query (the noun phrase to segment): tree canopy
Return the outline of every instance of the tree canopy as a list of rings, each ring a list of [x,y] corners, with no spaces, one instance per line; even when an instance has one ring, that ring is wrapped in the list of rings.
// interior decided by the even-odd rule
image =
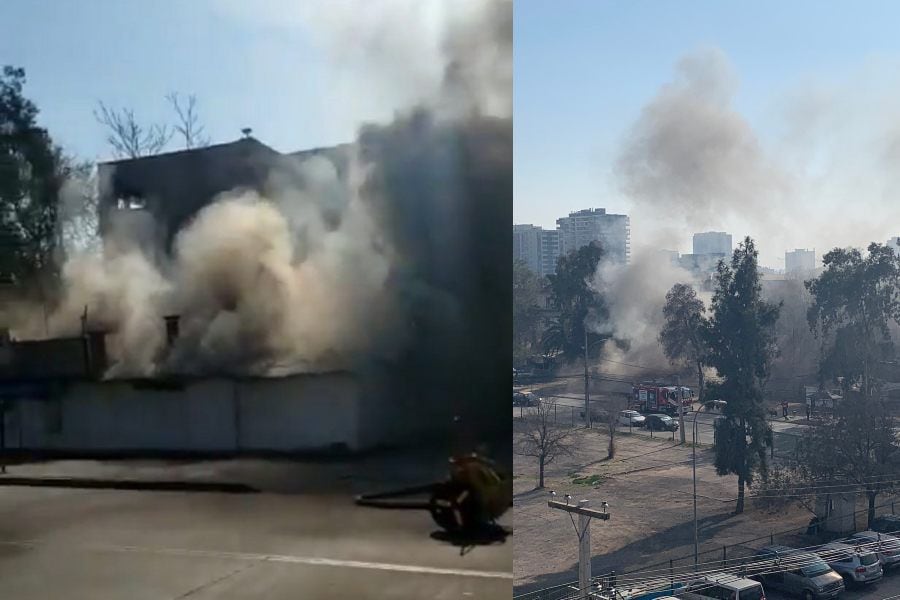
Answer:
[[[823,257],[824,272],[817,278],[805,283],[814,300],[807,313],[810,328],[826,340],[820,365],[820,374],[823,379],[842,378],[845,391],[853,384],[859,384],[861,392],[867,396],[871,394],[871,368],[874,362],[888,358],[894,353],[889,326],[891,322],[900,323],[900,259],[888,245],[871,243],[865,256],[859,249],[834,249]]]
[[[858,402],[842,402],[837,405],[834,418],[816,427],[809,427],[798,445],[797,452],[797,470],[810,486],[831,485],[830,489],[836,492],[860,490],[866,494],[868,501],[868,523],[875,518],[876,497],[883,492],[894,489],[900,470],[897,458],[898,445],[892,419],[882,402],[870,397],[865,397]]]
[[[604,251],[598,243],[591,243],[565,256],[559,258],[556,273],[548,276],[552,304],[559,312],[559,316],[548,328],[544,335],[543,345],[550,354],[561,354],[568,362],[584,355],[586,338],[588,348],[593,347],[593,343],[604,337],[591,331],[590,322],[601,323],[608,319],[608,311],[602,296],[592,289],[588,282],[594,275],[598,265],[604,256]]]
[[[68,166],[60,148],[55,145],[46,130],[37,125],[38,107],[24,95],[25,73],[24,69],[5,66],[0,77],[0,235],[1,241],[0,270],[6,279],[18,282],[29,281],[37,276],[46,274],[54,268],[54,255],[59,245],[57,230],[59,193],[66,176]]]
[[[743,512],[745,485],[751,485],[757,472],[765,477],[767,471],[766,448],[771,445],[772,435],[765,417],[763,389],[776,353],[773,329],[778,318],[779,306],[764,301],[761,296],[756,246],[748,236],[734,252],[730,265],[720,262],[715,276],[716,287],[712,301],[710,322],[707,330],[708,364],[716,369],[720,380],[708,388],[709,395],[726,400],[723,419],[717,421],[715,467],[719,475],[735,474],[738,478],[738,496],[736,512]]]
[[[666,356],[673,364],[681,366],[687,365],[696,368],[699,385],[699,399],[702,403],[704,383],[703,369],[709,350],[707,344],[707,331],[709,324],[705,314],[706,308],[693,287],[682,283],[676,283],[667,294],[663,312],[665,322],[658,337]]]
[[[519,364],[531,354],[538,341],[538,329],[540,318],[539,296],[541,289],[541,281],[522,260],[515,260],[513,264],[513,354],[515,364]]]

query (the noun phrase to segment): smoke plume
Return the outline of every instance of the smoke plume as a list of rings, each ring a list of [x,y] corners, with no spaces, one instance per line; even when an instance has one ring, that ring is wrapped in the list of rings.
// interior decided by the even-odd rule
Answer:
[[[62,297],[49,319],[50,336],[77,333],[86,306],[89,326],[109,330],[113,364],[109,377],[148,376],[166,372],[267,374],[362,368],[387,361],[412,390],[432,401],[470,405],[477,411],[483,398],[507,392],[510,335],[509,237],[512,195],[511,45],[512,36],[511,1],[487,2],[442,24],[440,86],[423,90],[422,103],[398,111],[392,123],[363,125],[351,150],[350,166],[344,178],[327,158],[317,157],[295,166],[292,176],[274,172],[263,194],[234,191],[222,195],[194,216],[176,236],[170,254],[116,230],[107,235],[101,252],[75,254],[64,266]],[[180,314],[180,336],[168,349],[162,317]],[[17,338],[42,336],[25,318],[12,328]],[[406,25],[378,32],[380,37],[406,40]],[[128,233],[144,223],[123,224]]]
[[[593,330],[597,333],[612,335],[613,339],[605,343],[600,367],[603,372],[621,375],[635,376],[671,373],[672,369],[658,341],[659,334],[664,324],[663,311],[666,295],[675,283],[691,284],[697,289],[699,284],[694,275],[669,261],[667,257],[648,249],[637,253],[627,265],[609,261],[602,261],[589,285],[607,302],[609,317],[605,323],[594,324]]]
[[[732,106],[736,85],[736,78],[724,55],[717,49],[683,57],[677,64],[674,80],[662,87],[658,93],[644,108],[626,141],[617,164],[617,171],[623,191],[644,214],[655,214],[684,225],[710,227],[735,214],[758,213],[760,218],[772,212],[766,210],[785,198],[790,188],[787,175],[765,155],[751,126]]]
[[[897,233],[895,223],[900,217],[900,205],[895,201],[900,185],[896,167],[900,145],[896,61],[872,58],[843,72],[835,71],[826,78],[801,75],[786,88],[773,90],[771,102],[762,109],[764,128],[739,109],[739,76],[720,49],[708,49],[689,53],[677,62],[671,79],[650,98],[622,140],[612,172],[612,180],[631,205],[629,212],[636,238],[652,239],[663,229],[679,231],[674,249],[684,250],[692,233],[713,229],[732,233],[737,240],[748,234],[759,242],[761,263],[765,266],[783,268],[784,251],[796,248],[815,248],[818,259],[833,247],[865,247],[872,241],[882,242]]]

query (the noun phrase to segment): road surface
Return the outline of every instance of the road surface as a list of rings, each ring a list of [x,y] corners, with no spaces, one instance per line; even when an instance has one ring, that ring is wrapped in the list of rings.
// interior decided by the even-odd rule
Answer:
[[[284,493],[272,492],[237,494],[181,491],[177,492],[97,490],[1,486],[0,491],[0,597],[27,600],[65,598],[69,600],[258,598],[509,598],[512,587],[512,541],[468,549],[433,536],[437,529],[427,512],[379,510],[354,506],[350,495],[329,490]],[[508,512],[506,525],[511,526],[513,517]]]
[[[705,445],[712,445],[714,441],[714,422],[720,413],[702,411],[698,413],[693,411],[685,414],[684,419],[685,423],[686,439],[691,442],[693,435],[693,420],[696,415],[697,423],[697,437],[700,444]],[[555,397],[557,406],[554,417],[558,423],[571,426],[582,423],[582,415],[584,411],[584,401],[575,398]],[[793,417],[787,421],[773,419],[769,421],[775,434],[801,436],[808,426],[800,422]],[[620,426],[618,431],[629,431],[634,434],[650,436],[652,433],[641,428],[629,428],[625,426]],[[513,407],[512,417],[520,417],[528,413],[528,407]],[[672,432],[666,432],[654,431],[652,437],[674,438]],[[605,423],[595,423],[593,427],[606,427]],[[674,439],[679,440],[681,435],[675,431]]]

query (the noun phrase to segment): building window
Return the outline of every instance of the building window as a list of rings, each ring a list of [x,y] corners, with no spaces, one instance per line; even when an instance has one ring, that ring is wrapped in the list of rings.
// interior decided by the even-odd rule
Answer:
[[[141,210],[146,208],[146,199],[136,196],[130,196],[128,197],[121,197],[117,199],[117,209],[122,210]]]

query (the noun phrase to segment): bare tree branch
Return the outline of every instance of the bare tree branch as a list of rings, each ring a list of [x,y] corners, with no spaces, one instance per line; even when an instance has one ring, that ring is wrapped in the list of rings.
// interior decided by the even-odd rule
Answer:
[[[571,455],[573,446],[569,440],[572,430],[567,428],[561,427],[554,422],[556,402],[554,400],[541,398],[525,420],[525,431],[515,450],[516,454],[537,458],[539,470],[538,487],[542,488],[544,484],[544,468],[551,463],[558,457],[564,455]]]
[[[122,109],[118,110],[111,108],[101,101],[94,111],[95,120],[107,129],[107,140],[117,157],[135,158],[159,153],[170,141],[174,133],[166,124],[155,124],[145,127],[138,122],[132,109]]]
[[[172,106],[176,113],[179,121],[174,128],[184,140],[184,148],[189,149],[208,146],[210,142],[209,137],[204,134],[204,127],[199,122],[196,96],[192,94],[187,97],[186,105],[183,105],[179,96],[175,91],[166,96],[166,98]]]

